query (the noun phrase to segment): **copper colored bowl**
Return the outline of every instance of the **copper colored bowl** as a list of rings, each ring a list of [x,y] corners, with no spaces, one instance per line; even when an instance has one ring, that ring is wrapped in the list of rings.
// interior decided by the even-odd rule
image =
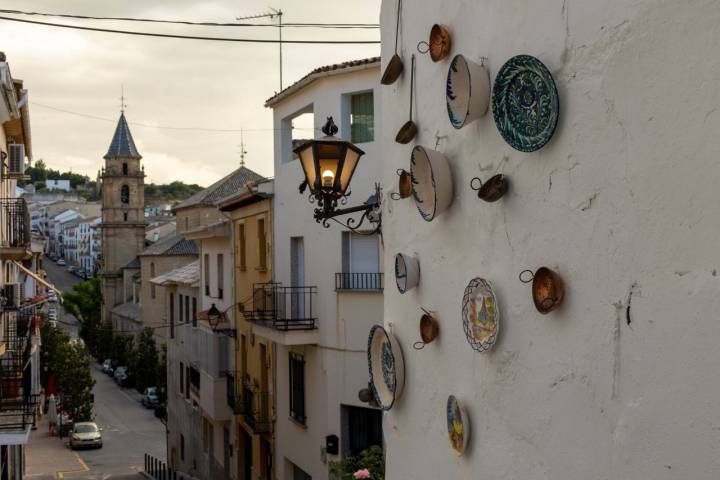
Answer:
[[[412,179],[410,173],[402,169],[398,169],[399,181],[398,185],[399,189],[399,194],[400,198],[408,198],[412,193]]]
[[[428,45],[429,43],[429,53],[431,58],[434,62],[438,62],[448,56],[450,52],[452,44],[450,32],[446,26],[438,24],[434,24],[431,30]]]
[[[478,191],[478,198],[491,203],[496,201],[503,197],[508,190],[509,186],[509,180],[502,174],[496,174],[483,184],[478,177],[473,178],[471,182],[471,189]],[[475,185],[479,182],[479,186]]]
[[[546,267],[540,267],[532,277],[532,291],[533,299],[536,309],[542,314],[546,314],[557,308],[563,303],[565,291],[563,282],[560,276],[552,270]],[[523,273],[533,273],[527,270],[521,273],[521,280],[526,283],[531,280],[522,280]]]
[[[385,70],[381,79],[381,84],[386,85],[390,85],[394,83],[399,77],[402,73],[404,69],[404,65],[401,59],[397,53],[392,57]]]
[[[424,310],[425,312],[422,316],[420,322],[420,334],[422,341],[416,342],[413,347],[418,350],[424,348],[425,345],[434,341],[437,337],[439,333],[439,325],[436,319],[431,313]]]

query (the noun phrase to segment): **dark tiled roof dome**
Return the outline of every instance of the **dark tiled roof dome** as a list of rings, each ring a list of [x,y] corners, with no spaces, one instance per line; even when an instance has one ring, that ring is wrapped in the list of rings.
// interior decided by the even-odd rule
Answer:
[[[136,148],[127,122],[124,116],[124,113],[121,113],[113,138],[108,151],[104,158],[121,157],[141,159],[141,157]]]
[[[186,208],[198,205],[216,205],[226,199],[238,194],[239,190],[245,187],[248,182],[260,182],[265,179],[259,174],[243,166],[224,177],[207,188],[190,197],[179,204],[174,209]]]

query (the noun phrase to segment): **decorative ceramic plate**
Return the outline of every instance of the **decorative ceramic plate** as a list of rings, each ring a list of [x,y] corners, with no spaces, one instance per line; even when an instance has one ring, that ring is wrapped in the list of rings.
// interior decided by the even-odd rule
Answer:
[[[466,412],[459,404],[455,396],[450,395],[447,401],[446,412],[448,433],[451,446],[454,452],[459,456],[463,455],[466,449],[470,434],[469,422]]]
[[[462,318],[465,335],[472,348],[480,352],[488,350],[494,345],[499,331],[500,315],[496,297],[489,282],[481,278],[473,278],[465,289],[462,304]]]
[[[492,107],[494,119],[499,132],[509,145],[520,151],[531,152],[542,148],[552,137],[557,125],[559,113],[559,100],[557,90],[552,76],[544,64],[534,57],[527,55],[519,55],[510,59],[502,66],[495,79],[492,98]]]
[[[384,410],[390,410],[402,393],[404,385],[404,364],[402,352],[396,339],[380,325],[375,325],[371,328],[368,340],[368,366],[371,390],[379,406]]]

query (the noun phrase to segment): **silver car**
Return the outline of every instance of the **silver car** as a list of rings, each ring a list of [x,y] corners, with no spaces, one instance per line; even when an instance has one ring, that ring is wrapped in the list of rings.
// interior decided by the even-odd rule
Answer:
[[[89,447],[98,448],[102,448],[102,439],[101,430],[95,422],[79,422],[74,425],[70,438],[70,445],[72,449]]]

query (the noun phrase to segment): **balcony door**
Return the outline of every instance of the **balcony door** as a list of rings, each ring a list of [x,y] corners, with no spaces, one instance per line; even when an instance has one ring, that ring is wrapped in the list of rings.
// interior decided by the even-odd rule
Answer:
[[[291,237],[291,287],[295,287],[291,289],[291,319],[300,319],[304,318],[304,299],[301,287],[305,286],[304,269],[305,264],[304,253],[304,237]]]
[[[376,274],[380,272],[379,261],[379,244],[377,235],[367,235],[357,234],[350,232],[343,232],[342,241],[342,259],[343,277],[342,288],[347,289],[363,289],[378,288],[376,276],[367,274]]]

